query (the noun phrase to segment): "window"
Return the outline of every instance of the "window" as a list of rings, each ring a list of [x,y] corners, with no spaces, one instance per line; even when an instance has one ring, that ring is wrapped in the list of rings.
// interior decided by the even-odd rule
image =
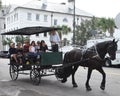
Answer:
[[[36,14],[36,21],[39,21],[40,19],[40,15],[38,14]]]
[[[4,24],[4,29],[6,29],[6,24]]]
[[[63,22],[66,22],[67,24],[68,21],[66,17],[65,19],[64,17]]]
[[[49,15],[44,15],[44,22],[47,22],[48,16]]]
[[[17,21],[18,19],[18,13],[15,13],[14,16],[14,21]]]
[[[7,20],[7,24],[11,23],[10,22],[10,17],[8,17]]]
[[[32,14],[31,13],[27,13],[27,20],[32,20]]]
[[[54,25],[57,25],[57,19],[54,19]]]

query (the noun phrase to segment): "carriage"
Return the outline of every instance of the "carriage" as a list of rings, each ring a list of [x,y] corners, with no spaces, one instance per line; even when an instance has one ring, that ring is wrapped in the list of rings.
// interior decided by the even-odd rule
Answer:
[[[33,84],[38,85],[41,81],[41,77],[46,76],[54,75],[55,73],[55,71],[56,67],[60,67],[62,64],[62,52],[43,52],[41,53],[39,58],[35,59],[33,57],[25,56],[24,55],[24,59],[22,63],[23,64],[17,64],[11,57],[10,60],[9,66],[10,64],[9,70],[10,76],[12,80],[17,80],[19,74],[30,74],[30,78]],[[47,32],[49,32],[53,30],[61,30],[61,28],[46,27],[42,27],[39,26],[35,27],[28,27],[20,29],[17,30],[4,33],[1,34],[4,35],[30,35],[42,33]],[[24,71],[26,71],[31,71],[28,73]],[[49,70],[52,70],[52,72],[47,71]]]
[[[39,63],[31,61],[32,59],[33,58],[25,57],[27,59],[23,65],[18,65],[12,62],[11,58],[10,61],[10,75],[12,79],[13,80],[17,80],[18,76],[19,73],[20,75],[22,70],[23,71],[30,70],[30,78],[34,84],[38,85],[40,83],[42,75],[43,76],[55,75],[62,83],[65,83],[70,75],[72,75],[72,81],[73,87],[77,87],[78,86],[76,82],[74,77],[77,70],[79,66],[88,67],[88,71],[86,83],[85,82],[86,89],[87,91],[91,91],[92,89],[90,85],[89,86],[89,82],[91,75],[92,71],[95,69],[101,73],[102,75],[102,81],[100,87],[103,91],[105,89],[106,79],[106,74],[103,69],[102,67],[108,59],[115,60],[116,58],[117,44],[118,40],[113,39],[113,40],[101,42],[102,43],[97,43],[97,44],[83,51],[79,49],[74,49],[64,54],[64,58],[62,58],[62,52],[53,52],[43,53],[41,54],[41,58],[38,58]],[[1,34],[4,35],[29,35],[41,33],[46,32],[48,32],[52,30],[59,30],[59,28],[45,27],[26,27],[28,28],[24,28],[17,30]],[[48,69],[51,69],[55,71],[51,74],[45,72],[43,71]],[[109,54],[109,57],[106,57],[106,54]],[[28,62],[30,63],[27,63]]]

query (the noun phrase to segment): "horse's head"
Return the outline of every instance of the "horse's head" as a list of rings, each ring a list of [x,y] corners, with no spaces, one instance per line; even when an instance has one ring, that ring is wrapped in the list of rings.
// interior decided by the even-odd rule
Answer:
[[[68,77],[71,75],[72,71],[72,66],[68,66],[70,62],[70,58],[71,56],[69,55],[72,55],[68,53],[70,52],[66,52],[64,56],[63,65],[62,67],[58,68],[55,70],[55,74],[57,78],[58,79],[63,83],[65,83],[66,82]]]
[[[69,72],[67,72],[68,70],[66,70],[67,68],[58,68],[55,70],[55,75],[58,80],[61,81],[62,83],[65,83],[67,81],[67,78],[69,77],[71,72],[69,73]],[[69,69],[69,68],[68,69]]]
[[[114,41],[110,41],[107,46],[107,52],[109,55],[111,60],[112,60],[116,59],[116,55],[117,47],[117,42],[119,41],[115,41],[115,39],[112,40]]]

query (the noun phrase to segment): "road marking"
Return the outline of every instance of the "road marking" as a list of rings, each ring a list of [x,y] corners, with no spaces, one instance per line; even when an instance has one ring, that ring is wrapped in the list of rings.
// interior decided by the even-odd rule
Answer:
[[[114,75],[120,76],[120,74],[118,73],[106,72],[107,74]]]

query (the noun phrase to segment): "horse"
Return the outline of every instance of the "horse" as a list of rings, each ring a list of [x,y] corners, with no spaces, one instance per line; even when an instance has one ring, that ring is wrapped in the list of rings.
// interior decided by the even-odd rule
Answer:
[[[55,73],[57,78],[59,78],[62,83],[65,83],[66,82],[68,77],[71,75],[72,75],[72,81],[73,87],[78,87],[77,83],[76,82],[74,77],[75,73],[77,70],[79,66],[89,67],[88,68],[87,78],[86,85],[85,83],[86,89],[87,91],[91,91],[92,89],[90,85],[89,86],[89,82],[91,75],[92,71],[95,69],[101,73],[103,78],[101,83],[100,87],[103,91],[105,88],[106,78],[106,74],[103,69],[104,68],[102,68],[105,63],[107,59],[115,60],[116,59],[117,43],[119,41],[115,41],[115,39],[113,39],[113,40],[101,42],[102,43],[97,43],[97,44],[89,48],[84,51],[83,51],[79,49],[74,49],[70,51],[65,53],[63,61],[63,65],[62,67],[57,69]],[[106,54],[110,55],[108,56],[110,57],[106,57]]]

